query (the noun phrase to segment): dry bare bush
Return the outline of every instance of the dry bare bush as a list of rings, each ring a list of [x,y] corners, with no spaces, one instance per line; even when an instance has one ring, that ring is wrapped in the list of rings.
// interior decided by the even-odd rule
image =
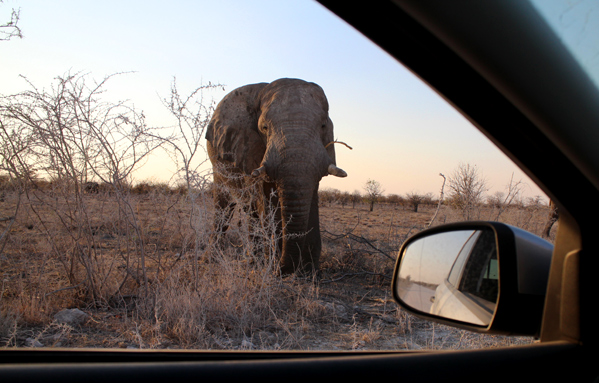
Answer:
[[[373,211],[374,204],[377,203],[384,193],[384,190],[381,185],[378,181],[369,179],[366,182],[363,188],[365,191],[365,198],[368,202],[370,207],[370,211]]]
[[[135,277],[147,290],[147,276],[145,268],[145,244],[130,200],[128,184],[132,173],[156,145],[143,133],[147,128],[142,114],[124,102],[112,103],[100,100],[105,84],[114,76],[108,76],[98,83],[81,74],[58,76],[50,90],[40,89],[27,81],[30,90],[13,95],[2,97],[0,107],[1,118],[0,133],[7,144],[2,148],[2,169],[15,181],[26,181],[35,186],[33,175],[38,174],[50,180],[49,188],[24,187],[30,214],[35,217],[36,225],[46,238],[49,249],[43,257],[51,255],[61,264],[69,285],[60,289],[76,289],[90,298],[94,305],[104,305],[117,291],[118,284],[123,285],[128,277]],[[123,257],[127,259],[127,272],[120,282],[113,280],[113,269],[116,265],[116,258],[106,259],[94,235],[95,221],[90,209],[90,198],[85,192],[90,179],[97,179],[110,186],[117,206],[119,219],[123,230],[135,232],[135,239],[127,243],[128,249]],[[140,266],[141,273],[131,272],[132,262]],[[138,256],[133,257],[131,248],[138,248]],[[45,218],[48,213],[52,218]]]
[[[418,212],[418,207],[422,204],[433,204],[433,197],[432,193],[427,193],[425,194],[417,192],[407,192],[405,199],[412,208],[414,212]]]
[[[521,180],[517,181],[514,180],[514,176],[513,173],[508,184],[506,187],[506,193],[499,191],[492,196],[487,199],[490,206],[497,210],[497,214],[491,220],[498,221],[505,210],[512,205],[514,201],[516,201],[520,198],[524,185]]]
[[[462,216],[464,220],[478,219],[480,218],[478,206],[481,204],[484,194],[488,190],[487,181],[480,173],[478,168],[474,165],[460,163],[448,179],[449,194],[448,198],[451,205],[462,212]]]
[[[12,8],[10,12],[10,19],[0,24],[0,41],[7,41],[13,38],[13,37],[22,38],[23,36],[21,29],[19,25],[20,17],[20,9],[16,9]],[[3,0],[0,3],[2,5]]]

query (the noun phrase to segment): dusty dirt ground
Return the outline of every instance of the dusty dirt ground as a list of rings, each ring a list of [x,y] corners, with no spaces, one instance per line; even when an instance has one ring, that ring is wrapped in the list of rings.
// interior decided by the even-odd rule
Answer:
[[[403,241],[426,226],[434,214],[436,206],[422,206],[416,214],[407,207],[375,205],[375,211],[369,212],[366,206],[321,206],[321,228],[323,239],[323,254],[319,276],[310,279],[264,276],[252,268],[243,279],[239,271],[214,277],[219,284],[238,278],[244,281],[259,277],[254,285],[223,285],[223,289],[203,290],[180,281],[192,280],[189,275],[207,270],[215,262],[182,260],[184,251],[193,247],[179,230],[189,216],[178,197],[164,197],[160,202],[146,196],[136,199],[134,208],[146,239],[146,260],[152,291],[144,293],[139,286],[139,262],[128,258],[134,252],[136,233],[119,224],[119,214],[110,203],[95,202],[90,236],[100,258],[111,255],[110,262],[103,260],[94,264],[103,274],[106,291],[122,286],[118,299],[108,298],[92,305],[89,288],[85,290],[86,257],[60,258],[60,251],[73,253],[73,242],[57,240],[72,229],[51,231],[47,226],[58,220],[49,208],[44,216],[42,204],[22,210],[10,230],[12,235],[0,256],[0,271],[3,277],[0,299],[0,347],[78,347],[175,349],[179,348],[276,350],[287,349],[314,350],[378,350],[459,349],[507,346],[531,343],[533,339],[479,335],[422,320],[405,313],[392,299],[390,285],[396,254]],[[540,207],[535,210],[520,208],[507,213],[501,218],[537,234],[544,225],[548,209]],[[65,308],[77,308],[88,315],[82,323],[59,323],[54,314]],[[444,205],[433,225],[460,220],[459,213]],[[1,205],[3,217],[10,215],[14,208],[9,199]],[[481,220],[492,216],[494,211],[480,212]],[[118,269],[128,271],[110,282]],[[178,284],[171,286],[167,282],[173,279],[175,269]],[[245,265],[247,260],[236,258],[235,264]],[[235,239],[230,239],[231,252],[235,250]],[[269,300],[267,306],[252,300]],[[118,249],[121,255],[111,257]]]

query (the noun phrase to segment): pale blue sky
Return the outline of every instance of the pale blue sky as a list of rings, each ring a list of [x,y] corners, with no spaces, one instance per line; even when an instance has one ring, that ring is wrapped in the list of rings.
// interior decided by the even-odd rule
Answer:
[[[336,138],[353,147],[352,151],[337,145],[337,164],[350,174],[344,179],[329,177],[323,179],[320,186],[350,191],[359,190],[369,178],[379,181],[387,193],[402,194],[413,191],[438,193],[441,184],[440,171],[448,177],[460,162],[477,165],[492,188],[489,193],[503,190],[513,173],[529,185],[525,191],[527,196],[541,195],[540,190],[476,129],[424,84],[379,48],[317,3],[310,0],[214,1],[171,0],[167,1],[106,0],[102,1],[68,0],[6,0],[0,7],[1,22],[12,8],[21,8],[21,26],[25,38],[0,43],[0,94],[9,94],[24,90],[26,85],[19,75],[25,75],[40,88],[49,86],[53,77],[72,71],[90,72],[97,80],[115,72],[134,71],[109,83],[109,89],[121,99],[129,99],[148,116],[148,124],[157,126],[169,123],[159,97],[167,97],[173,76],[184,92],[208,82],[225,84],[226,92],[248,83],[267,82],[283,77],[297,77],[320,84],[328,96]],[[138,180],[146,178],[169,179],[172,172],[163,160],[153,162],[136,176]],[[217,91],[214,96],[218,101],[225,93]]]

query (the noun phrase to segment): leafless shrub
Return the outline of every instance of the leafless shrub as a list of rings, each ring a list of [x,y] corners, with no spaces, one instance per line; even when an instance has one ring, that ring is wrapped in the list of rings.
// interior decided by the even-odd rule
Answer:
[[[319,203],[322,205],[326,205],[330,206],[337,203],[339,199],[339,197],[341,193],[338,189],[330,188],[323,188],[318,190]]]
[[[515,209],[513,213],[512,224],[539,236],[543,236],[544,223],[544,217],[546,217],[549,211],[549,207],[543,203],[540,196],[525,198],[520,198],[513,204]]]
[[[200,170],[203,165],[208,162],[208,155],[202,141],[208,124],[215,107],[215,100],[205,100],[205,93],[223,86],[219,84],[211,84],[203,85],[195,89],[188,95],[182,95],[177,88],[176,79],[172,81],[170,96],[162,101],[176,122],[173,126],[159,129],[148,134],[160,142],[177,167],[177,175],[180,181],[180,190],[185,190],[191,209],[191,213],[188,223],[190,227],[194,232],[193,247],[195,260],[199,260],[202,246],[197,239],[209,236],[208,230],[211,226],[206,213],[209,209],[204,204],[206,200],[199,197],[206,194],[211,187],[210,174]],[[195,272],[197,277],[198,269],[194,267]],[[186,243],[185,248],[190,247]]]
[[[483,195],[488,189],[487,182],[481,174],[475,165],[465,164],[459,164],[450,177],[448,185],[449,189],[449,202],[455,208],[461,211],[464,220],[469,220],[479,218],[478,211],[478,207],[482,201]]]
[[[0,311],[0,347],[12,347],[16,346],[16,337],[18,325],[19,318],[15,311],[7,309]]]
[[[131,174],[156,145],[143,133],[147,129],[143,115],[124,102],[110,103],[100,99],[106,83],[112,76],[108,76],[98,83],[89,80],[88,76],[77,73],[57,77],[50,90],[38,89],[29,81],[30,90],[2,98],[0,106],[0,133],[5,142],[2,148],[2,168],[15,180],[23,180],[35,185],[33,174],[40,174],[51,180],[51,188],[25,188],[30,210],[37,219],[40,229],[46,237],[55,256],[62,264],[71,286],[77,286],[89,296],[95,304],[104,304],[115,291],[109,277],[115,265],[115,260],[107,260],[102,256],[93,233],[93,219],[90,213],[89,198],[85,194],[90,178],[96,178],[111,186],[122,217],[132,232],[136,232],[135,246],[140,250],[141,283],[147,290],[143,237],[128,196]],[[44,208],[52,211],[57,220],[51,224],[42,217]],[[83,267],[85,273],[79,274],[78,267]]]
[[[397,194],[389,194],[388,196],[387,194],[386,201],[389,205],[390,204],[398,206],[403,205],[406,203],[406,198]]]
[[[486,199],[489,205],[496,210],[496,215],[491,219],[499,222],[500,217],[513,202],[518,200],[521,195],[522,190],[524,186],[523,182],[520,180],[515,182],[513,173],[508,184],[506,187],[506,193],[500,191],[496,192],[493,196],[490,196]]]
[[[416,192],[410,192],[406,194],[406,199],[408,203],[412,208],[414,212],[418,212],[418,209],[419,205],[424,204],[428,204],[432,203],[432,194],[430,193],[424,194]]]
[[[14,37],[23,38],[22,32],[19,25],[20,17],[20,9],[16,9],[12,8],[10,14],[10,19],[4,23],[0,24],[0,41],[7,41]],[[0,3],[1,4],[5,1],[1,0]]]
[[[364,188],[366,194],[365,197],[366,201],[370,204],[370,211],[373,211],[374,205],[382,196],[384,192],[384,190],[378,181],[369,179],[365,184],[363,188]]]

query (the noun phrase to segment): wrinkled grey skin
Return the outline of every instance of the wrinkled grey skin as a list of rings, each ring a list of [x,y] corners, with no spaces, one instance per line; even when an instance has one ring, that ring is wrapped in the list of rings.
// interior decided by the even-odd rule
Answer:
[[[282,79],[269,83],[252,84],[238,88],[229,93],[218,105],[209,124],[206,136],[208,153],[214,169],[215,197],[217,206],[230,219],[230,204],[226,193],[218,192],[219,185],[226,184],[236,187],[242,187],[254,181],[259,181],[262,202],[253,206],[257,215],[264,213],[267,198],[274,189],[277,193],[274,203],[277,207],[277,214],[282,219],[281,270],[284,274],[296,272],[305,273],[317,270],[321,251],[321,240],[319,227],[318,188],[321,177],[331,174],[342,177],[346,175],[344,171],[336,167],[334,145],[333,125],[328,115],[328,102],[323,91],[318,85],[297,79]],[[217,226],[218,230],[226,230],[226,225]]]

